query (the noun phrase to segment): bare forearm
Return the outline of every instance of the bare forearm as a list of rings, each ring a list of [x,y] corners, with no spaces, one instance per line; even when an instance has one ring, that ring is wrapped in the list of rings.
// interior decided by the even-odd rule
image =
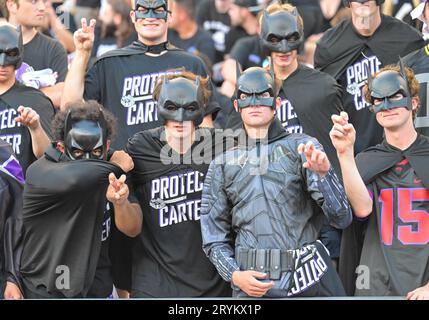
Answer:
[[[64,82],[60,82],[62,83],[58,83],[53,86],[52,86],[41,88],[41,90],[45,95],[49,97],[53,104],[55,108],[59,109],[61,104],[61,100],[64,88]]]
[[[52,24],[52,28],[57,38],[66,50],[68,53],[73,52],[75,51],[75,47],[73,39],[73,34],[68,30],[64,26],[59,19],[55,19]]]
[[[131,202],[127,201],[123,204],[119,205],[114,204],[115,216],[115,222],[118,229],[125,234],[130,237],[134,237],[138,235],[141,231],[143,218],[140,206],[137,204],[129,203]]]
[[[347,154],[337,154],[340,162],[341,170],[343,177],[343,181],[345,190],[350,203],[356,216],[361,217],[366,217],[371,213],[372,209],[372,200],[369,195],[368,191],[361,177],[357,168],[353,153]]]
[[[42,157],[45,151],[48,147],[50,143],[50,139],[49,138],[41,126],[40,126],[36,129],[30,129],[30,133],[32,141],[32,148],[34,155],[38,158]]]
[[[61,100],[61,110],[65,110],[65,106],[67,103],[83,99],[86,68],[90,58],[90,53],[83,53],[80,51],[76,51],[76,55],[69,69],[65,82],[63,94]]]

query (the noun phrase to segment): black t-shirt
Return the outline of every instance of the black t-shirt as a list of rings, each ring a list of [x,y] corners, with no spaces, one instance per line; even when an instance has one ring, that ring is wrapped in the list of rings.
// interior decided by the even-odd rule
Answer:
[[[357,288],[356,295],[373,295],[377,296],[398,295],[404,296],[409,292],[428,283],[429,279],[429,190],[425,188],[408,161],[404,158],[401,162],[379,175],[368,188],[372,194],[375,208],[370,216],[361,259],[361,265],[366,265],[370,269],[369,288]]]
[[[188,39],[181,39],[178,33],[174,29],[169,29],[168,34],[168,38],[170,43],[177,47],[182,49],[192,54],[195,54],[197,50],[207,56],[212,63],[215,61],[215,47],[210,33],[199,27],[194,36]]]
[[[112,145],[113,149],[123,149],[131,136],[140,131],[160,126],[162,123],[158,120],[156,104],[152,96],[153,90],[160,76],[164,75],[167,70],[182,68],[199,75],[206,76],[207,74],[204,64],[201,59],[183,51],[169,51],[159,56],[149,56],[144,53],[124,56],[102,57],[89,71],[86,76],[84,96],[85,100],[92,99],[96,100],[113,113],[118,120],[118,126],[117,135]],[[212,113],[214,108],[218,108],[217,104],[209,103],[205,111],[207,115]]]
[[[0,138],[11,144],[14,151],[25,173],[30,164],[36,160],[35,156],[32,149],[32,142],[30,133],[28,128],[13,120],[20,114],[16,111],[20,105],[33,108],[39,114],[41,125],[49,137],[51,137],[51,121],[55,113],[53,105],[49,98],[45,96],[42,92],[33,88],[27,87],[17,82],[8,91],[0,95]]]
[[[339,83],[343,89],[343,104],[344,110],[348,113],[350,121],[354,126],[356,130],[356,135],[355,152],[356,154],[364,150],[370,146],[374,146],[382,141],[383,129],[378,123],[374,114],[369,111],[369,105],[365,100],[362,90],[368,78],[366,66],[369,65],[372,74],[378,72],[383,66],[379,59],[367,48],[355,61],[348,66],[343,74],[339,79]]]
[[[104,216],[102,225],[101,240],[102,244],[101,245],[99,259],[96,270],[92,286],[88,292],[87,297],[90,298],[105,298],[110,296],[113,290],[113,281],[112,272],[111,268],[112,266],[109,254],[109,249],[111,241],[111,233],[112,223],[114,223],[113,206],[111,203],[107,202],[104,212]]]
[[[230,31],[230,18],[228,13],[220,14],[216,9],[215,5],[214,0],[205,0],[199,3],[197,8],[196,19],[197,23],[212,34],[212,39],[213,39],[216,51],[216,57],[214,63],[218,62],[223,61],[223,57],[225,50],[225,38],[226,34]]]
[[[229,54],[236,43],[239,39],[250,36],[243,28],[239,27],[232,27],[225,37],[225,49],[224,54]]]
[[[29,167],[24,195],[23,216],[23,239],[20,271],[27,289],[42,296],[53,297],[85,297],[93,283],[97,267],[100,266],[100,250],[102,241],[105,218],[106,192],[108,185],[108,176],[111,171],[117,176],[123,173],[119,167],[108,162],[99,160],[83,160],[69,161],[51,147],[45,155]],[[68,267],[69,273],[69,285],[59,287],[57,283],[58,273],[65,274]]]
[[[421,49],[414,52],[406,56],[404,59],[405,64],[409,67],[414,71],[416,77],[420,84],[420,107],[417,113],[414,123],[417,131],[424,135],[429,136],[429,105],[428,95],[429,85],[428,87],[429,79],[429,44]]]
[[[42,70],[49,68],[58,73],[57,83],[65,81],[68,69],[68,61],[67,54],[63,46],[58,41],[38,32],[33,39],[28,43],[24,45],[24,52],[23,61],[33,68],[35,71]]]
[[[205,150],[204,145],[212,150],[211,139],[204,139],[199,143],[195,143],[185,156],[181,157],[179,163],[165,164],[161,159],[162,150],[168,147],[161,137],[165,132],[163,127],[137,133],[129,142],[127,146],[127,151],[133,159],[135,166],[131,174],[132,187],[142,209],[144,223],[133,252],[133,266],[132,291],[139,291],[139,296],[152,297],[202,297],[227,296],[231,294],[229,287],[222,279],[203,251],[200,224],[200,214],[201,198],[204,180],[209,164],[205,163],[198,165],[193,161],[187,161],[194,150]],[[201,133],[212,137],[213,130],[206,129],[198,129],[196,136]],[[173,150],[173,155],[178,155]]]
[[[76,5],[79,6],[85,7],[96,8],[100,7],[101,1],[102,0],[76,0]]]
[[[268,60],[264,54],[262,50],[258,36],[249,36],[238,40],[234,45],[230,53],[230,58],[237,60],[240,64],[243,70],[254,66],[263,67],[267,66],[269,64]]]

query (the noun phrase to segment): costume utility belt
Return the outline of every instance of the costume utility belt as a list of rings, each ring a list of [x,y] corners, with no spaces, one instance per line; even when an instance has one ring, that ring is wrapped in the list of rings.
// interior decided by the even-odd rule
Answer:
[[[289,272],[294,270],[295,264],[295,257],[294,250],[268,249],[255,249],[239,248],[236,254],[236,259],[241,270],[254,270],[259,272],[266,273],[269,279],[277,280],[280,279],[282,272]]]

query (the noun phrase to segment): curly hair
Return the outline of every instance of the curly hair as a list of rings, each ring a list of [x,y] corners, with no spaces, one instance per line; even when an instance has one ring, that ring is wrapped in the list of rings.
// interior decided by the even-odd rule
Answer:
[[[184,70],[180,69],[168,70],[166,74],[168,80],[179,78],[184,78],[190,80],[194,82],[196,81],[197,75],[189,71]],[[209,77],[204,78],[200,76],[200,81],[203,91],[203,105],[206,106],[209,100],[211,93],[209,89],[208,90]],[[153,94],[154,100],[158,102],[159,95],[162,87],[162,83],[163,77],[160,77],[154,89]]]
[[[407,78],[408,86],[410,89],[411,97],[417,100],[418,106],[416,110],[413,110],[413,118],[414,118],[420,106],[420,99],[419,97],[420,85],[418,81],[415,76],[414,72],[409,68],[405,68],[406,78]],[[373,75],[373,78],[377,77],[381,73],[387,71],[394,71],[400,73],[400,67],[397,65],[387,65]],[[369,91],[368,82],[366,82],[362,90],[365,100],[369,103],[373,104],[372,98]]]
[[[74,121],[87,120],[98,121],[100,116],[100,112],[102,113],[105,119],[107,127],[107,139],[110,140],[113,138],[116,132],[116,119],[112,113],[102,107],[97,101],[93,100],[83,102],[83,101],[72,102],[66,105],[66,111],[62,111],[56,114],[52,122],[52,131],[55,141],[64,141],[65,137],[65,120],[70,109],[71,115],[71,119]]]

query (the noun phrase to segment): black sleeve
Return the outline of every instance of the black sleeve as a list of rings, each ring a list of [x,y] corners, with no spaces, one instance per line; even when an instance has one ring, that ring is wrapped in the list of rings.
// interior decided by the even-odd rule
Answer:
[[[102,62],[97,62],[87,73],[85,78],[84,99],[85,100],[95,100],[99,102],[101,102],[101,82],[102,80],[100,76],[100,70]]]
[[[67,54],[64,48],[58,41],[54,41],[53,44],[52,50],[49,54],[50,58],[49,66],[53,71],[58,73],[57,83],[62,82],[64,82],[67,74],[68,68],[68,59]]]

